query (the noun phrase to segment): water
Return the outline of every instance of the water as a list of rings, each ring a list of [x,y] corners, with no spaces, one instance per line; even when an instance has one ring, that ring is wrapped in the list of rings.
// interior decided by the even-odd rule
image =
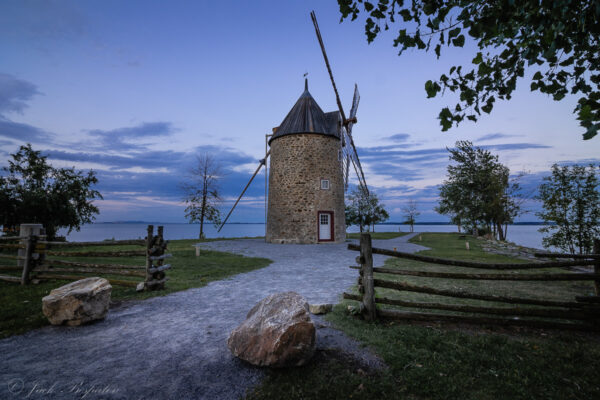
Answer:
[[[132,239],[145,237],[147,224],[139,223],[115,223],[113,224],[94,224],[84,225],[79,232],[74,231],[66,237],[71,241],[96,241],[108,239]],[[208,238],[225,237],[249,237],[264,236],[266,227],[262,224],[226,224],[221,231],[217,232],[213,225],[205,225],[205,233]],[[536,225],[510,225],[508,229],[508,240],[517,244],[527,247],[542,249],[542,234],[537,231],[541,226]],[[199,224],[171,223],[163,224],[165,238],[170,240],[183,239],[193,239],[198,238]],[[457,232],[457,227],[453,225],[415,225],[414,232]],[[376,225],[375,232],[410,232],[409,225]],[[352,225],[347,232],[358,232],[358,228]],[[60,230],[58,235],[66,235],[66,230]]]
[[[92,224],[84,225],[79,232],[73,231],[67,235],[67,230],[59,230],[58,234],[66,236],[69,241],[96,241],[108,239],[113,239],[118,240],[144,238],[146,235],[147,224],[141,223],[104,223],[102,224]],[[222,237],[226,238],[237,237],[249,237],[264,236],[265,232],[264,224],[226,224],[220,232],[212,225],[208,224],[203,227],[207,238],[213,238]],[[154,223],[155,227],[155,232],[158,225],[164,226],[164,236],[166,240],[189,239],[197,239],[199,235],[199,224],[173,223]]]

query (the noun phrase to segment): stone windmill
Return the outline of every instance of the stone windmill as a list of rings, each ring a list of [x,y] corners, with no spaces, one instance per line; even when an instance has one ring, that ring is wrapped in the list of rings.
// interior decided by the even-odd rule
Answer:
[[[324,112],[309,92],[307,79],[303,92],[290,111],[278,127],[273,129],[273,133],[268,142],[270,148],[219,229],[224,225],[248,187],[270,155],[271,172],[268,178],[268,203],[266,221],[266,241],[273,243],[322,243],[343,242],[346,236],[344,194],[348,187],[350,163],[355,171],[359,184],[369,193],[352,137],[352,125],[357,122],[356,114],[360,98],[356,84],[349,118],[346,118],[333,77],[314,12],[310,13],[331,80],[339,109],[331,112]]]

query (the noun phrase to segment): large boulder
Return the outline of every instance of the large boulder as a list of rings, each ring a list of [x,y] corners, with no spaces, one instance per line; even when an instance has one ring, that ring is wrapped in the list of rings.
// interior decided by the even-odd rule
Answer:
[[[71,326],[76,326],[90,321],[104,318],[108,311],[112,288],[107,279],[96,277],[82,279],[52,290],[49,295],[42,298],[42,308],[44,314],[53,325],[59,325],[65,323]]]
[[[254,365],[260,366],[283,367],[305,365],[314,354],[316,342],[316,332],[308,311],[308,304],[302,296],[294,292],[286,292],[271,295],[261,301],[250,310],[245,321],[232,332],[228,340],[228,347],[234,355]]]

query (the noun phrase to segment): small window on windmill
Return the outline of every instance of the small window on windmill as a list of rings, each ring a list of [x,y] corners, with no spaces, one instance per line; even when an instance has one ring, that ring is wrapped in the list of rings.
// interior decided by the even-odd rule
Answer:
[[[330,184],[329,180],[325,179],[321,179],[321,189],[324,190],[329,190],[330,188]]]
[[[338,150],[338,161],[341,161],[342,159],[342,150]]]

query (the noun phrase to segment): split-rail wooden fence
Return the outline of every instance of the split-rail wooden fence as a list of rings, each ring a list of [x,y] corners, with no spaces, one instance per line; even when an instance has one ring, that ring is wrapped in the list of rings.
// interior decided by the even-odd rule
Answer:
[[[349,266],[359,270],[358,287],[360,295],[348,293],[343,294],[344,299],[360,301],[359,310],[365,319],[371,321],[379,319],[427,321],[440,321],[488,325],[518,325],[539,328],[551,328],[600,331],[600,241],[596,240],[594,246],[594,254],[578,255],[547,253],[537,253],[536,257],[550,257],[558,259],[570,258],[573,260],[557,260],[542,262],[511,264],[501,264],[483,263],[439,258],[372,247],[371,235],[362,233],[359,244],[348,244],[348,250],[361,251],[356,260],[361,266]],[[595,296],[577,296],[571,301],[506,296],[437,288],[384,279],[380,274],[386,274],[423,277],[439,279],[529,281],[539,281],[540,286],[549,281],[593,281],[595,285]],[[435,272],[416,270],[373,267],[373,254],[377,254],[441,265],[509,272],[487,274],[477,273]],[[430,302],[420,302],[375,296],[375,288],[383,288],[403,292],[414,292],[453,298],[480,300],[514,305],[510,307],[484,306]],[[512,271],[532,269],[565,268],[586,265],[594,265],[594,273],[578,272],[516,273]],[[387,306],[399,306],[411,309],[441,310],[456,313],[452,314],[397,310]],[[387,307],[377,307],[378,303]]]
[[[163,227],[159,226],[155,236],[153,225],[148,225],[146,239],[132,240],[118,240],[87,242],[71,242],[47,241],[44,234],[35,234],[30,230],[21,228],[21,232],[28,232],[24,235],[13,237],[0,237],[0,248],[19,249],[19,254],[0,254],[0,258],[17,260],[17,266],[0,265],[0,271],[21,272],[21,276],[7,275],[0,275],[0,280],[18,283],[25,285],[43,280],[57,279],[62,280],[77,280],[87,278],[91,276],[107,276],[110,283],[114,285],[136,287],[140,290],[151,290],[162,289],[168,279],[164,272],[171,268],[169,264],[163,265],[164,260],[171,257],[171,254],[165,254],[168,242],[163,239]],[[135,257],[144,256],[146,261],[144,265],[109,264],[75,261],[71,258]],[[73,251],[73,248],[93,246],[128,246],[135,245],[145,247],[139,250],[83,251]],[[121,276],[131,278],[143,278],[143,280],[117,279],[113,276]]]

